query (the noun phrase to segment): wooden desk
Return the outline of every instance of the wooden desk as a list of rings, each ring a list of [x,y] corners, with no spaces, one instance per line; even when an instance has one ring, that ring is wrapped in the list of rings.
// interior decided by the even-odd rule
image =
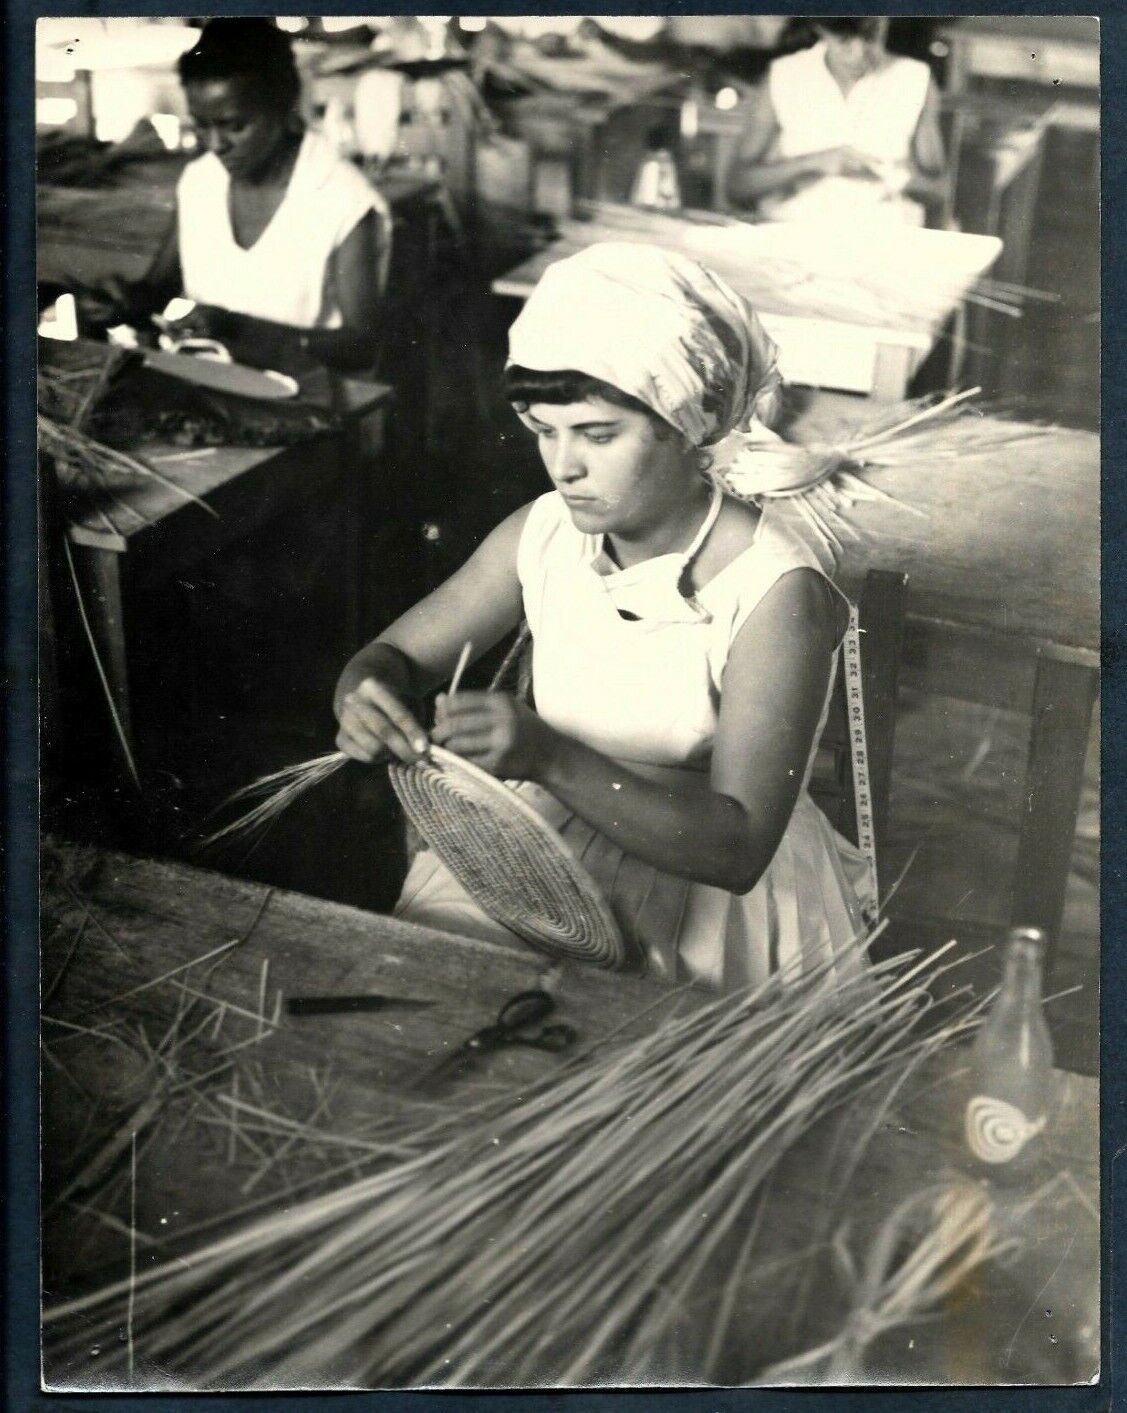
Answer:
[[[129,1250],[129,1150],[106,1139],[137,1118],[136,1223],[139,1267],[219,1233],[234,1212],[256,1202],[259,1215],[291,1205],[295,1183],[349,1182],[348,1160],[362,1161],[364,1136],[390,1111],[411,1102],[403,1086],[425,1066],[490,1020],[515,991],[547,982],[561,1015],[590,1043],[627,1022],[645,1028],[687,999],[642,980],[547,961],[529,950],[455,938],[402,922],[180,866],[52,845],[44,858],[43,971],[46,998],[44,1102],[45,1293],[49,1304],[91,1280],[102,1283],[123,1267]],[[740,1324],[733,1365],[744,1382],[765,1364],[803,1350],[840,1328],[842,1289],[829,1258],[811,1263],[810,1249],[850,1221],[850,1249],[863,1256],[873,1231],[897,1200],[962,1167],[956,1124],[964,1059],[955,1051],[893,1095],[883,1114],[861,1098],[801,1140],[775,1173],[763,1217],[764,1251],[779,1263]],[[911,1382],[1057,1382],[1090,1378],[1097,1358],[1097,1096],[1094,1082],[1063,1074],[1051,1153],[1034,1186],[1066,1169],[1070,1176],[1019,1225],[1023,1248],[1014,1263],[982,1271],[938,1321],[913,1326],[881,1342],[879,1367]],[[212,1074],[202,1096],[187,1089],[140,1110],[150,1095],[138,1027],[155,1043],[194,992],[227,1009],[177,1060],[180,1073]],[[480,1057],[479,1067],[448,1082],[436,1102],[466,1108],[478,1094],[512,1091],[549,1072],[558,1057],[517,1049]],[[301,1021],[281,1015],[277,996],[335,991],[431,998],[431,1009]],[[229,1100],[261,1107],[279,1120],[275,1136],[249,1116],[245,1139],[230,1136]],[[285,1123],[312,1123],[326,1141],[269,1161],[285,1142]],[[708,1339],[693,1324],[680,1351],[690,1371]],[[1003,1219],[1017,1218],[1026,1190],[997,1196]],[[87,1190],[66,1192],[85,1169]],[[67,1030],[67,1022],[101,1030],[101,1035]],[[200,960],[238,937],[238,946]]]
[[[819,228],[798,223],[753,225],[710,213],[658,214],[626,206],[592,205],[589,219],[561,221],[558,240],[493,282],[494,293],[526,299],[548,266],[595,242],[611,240],[657,245],[692,256],[722,276],[751,302],[780,350],[780,366],[789,382],[862,393],[880,399],[903,398],[912,375],[940,338],[971,284],[997,259],[1002,243],[994,237],[910,228],[828,235]]]
[[[114,488],[117,501],[77,516],[68,525],[67,535],[86,610],[123,730],[132,750],[134,743],[129,662],[128,600],[147,583],[170,581],[235,540],[251,541],[280,514],[330,493],[353,507],[347,517],[350,542],[343,555],[347,618],[358,618],[366,493],[363,477],[382,447],[389,389],[382,385],[342,379],[341,392],[345,410],[336,430],[287,447],[220,446],[192,451],[153,439],[129,449],[170,484],[146,478]],[[366,457],[348,456],[345,440],[362,428]],[[191,493],[209,509],[177,492],[177,486]],[[346,635],[350,642],[357,636],[354,623]]]
[[[845,545],[844,574],[849,581],[872,566],[902,570],[910,575],[910,611],[931,620],[955,624],[975,634],[1020,639],[1034,648],[1053,644],[1081,650],[1094,660],[1099,648],[1100,440],[1095,433],[1061,428],[1019,446],[921,471],[909,466],[879,471],[873,483],[926,514],[924,519],[883,504],[859,504],[851,514],[866,538],[861,546]],[[796,409],[785,430],[789,439],[805,442],[835,441],[874,415],[864,401],[824,392],[796,394]]]

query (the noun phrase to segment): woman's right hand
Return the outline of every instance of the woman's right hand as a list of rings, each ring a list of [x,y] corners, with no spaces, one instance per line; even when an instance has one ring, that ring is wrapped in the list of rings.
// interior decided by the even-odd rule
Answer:
[[[848,168],[850,161],[850,149],[845,146],[838,146],[810,154],[809,160],[811,174],[830,177],[842,175]]]
[[[80,325],[83,329],[104,330],[126,321],[125,303],[122,290],[114,287],[107,281],[107,288],[86,288],[75,291],[75,300]]]
[[[408,764],[416,763],[430,749],[426,733],[412,714],[393,693],[375,677],[369,676],[363,679],[340,700],[337,746],[344,753],[363,763],[377,763],[393,758]]]

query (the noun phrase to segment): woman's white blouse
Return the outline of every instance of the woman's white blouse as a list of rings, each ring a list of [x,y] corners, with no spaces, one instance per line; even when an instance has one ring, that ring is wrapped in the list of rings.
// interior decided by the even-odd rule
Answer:
[[[813,47],[774,61],[768,71],[768,92],[780,131],[779,144],[781,157],[796,157],[843,145],[851,146],[882,163],[905,164],[910,160],[912,142],[924,106],[931,74],[924,62],[901,56],[889,56],[880,67],[860,77],[845,94],[827,67],[824,42]]]
[[[730,646],[745,621],[780,575],[800,566],[822,571],[809,547],[769,511],[762,516],[752,544],[689,600],[677,588],[685,564],[695,556],[696,542],[684,552],[662,555],[625,570],[612,567],[601,552],[601,538],[578,532],[561,497],[553,491],[533,503],[520,541],[517,566],[534,647],[532,672],[537,713],[554,728],[622,762],[706,768],[718,722],[721,686]],[[706,536],[722,498],[717,491],[698,541]]]
[[[230,177],[217,157],[210,153],[193,161],[183,172],[177,190],[179,254],[185,293],[190,299],[242,314],[302,328],[336,328],[343,318],[333,290],[327,289],[326,271],[332,255],[370,210],[378,211],[390,229],[386,203],[355,167],[340,157],[321,135],[306,131],[284,199],[258,240],[247,250],[237,244],[232,228],[229,207]]]

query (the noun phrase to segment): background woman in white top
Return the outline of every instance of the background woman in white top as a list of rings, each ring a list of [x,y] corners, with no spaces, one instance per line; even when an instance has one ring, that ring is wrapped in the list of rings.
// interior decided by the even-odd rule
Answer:
[[[811,47],[774,61],[734,155],[727,177],[727,197],[734,206],[752,208],[771,219],[830,216],[849,209],[847,202],[872,204],[914,196],[932,200],[941,195],[945,158],[939,124],[939,97],[927,66],[918,60],[889,54],[883,43],[884,21],[876,17],[828,17],[808,21],[817,40]]]
[[[447,680],[465,640],[486,652],[525,617],[532,631],[534,709],[504,692],[462,691],[440,702],[431,738],[498,776],[520,780],[520,792],[558,829],[604,891],[621,927],[657,976],[728,988],[760,980],[775,969],[835,959],[863,929],[855,852],[836,835],[805,789],[849,611],[811,548],[768,511],[727,497],[705,473],[754,455],[756,419],[772,414],[780,390],[774,348],[746,301],[693,260],[651,247],[606,242],[550,267],[512,328],[506,391],[536,441],[554,489],[502,522],[457,573],[357,654],[342,673],[335,696],[340,748],[361,761],[417,760],[429,741],[411,702]],[[431,853],[414,861],[400,899],[400,915],[457,934],[489,937],[500,932]]]
[[[89,322],[140,322],[181,293],[198,305],[179,330],[222,339],[238,359],[270,367],[293,363],[295,351],[339,369],[360,369],[374,362],[381,296],[389,252],[390,222],[385,203],[364,178],[317,134],[306,130],[299,114],[300,82],[289,38],[266,19],[215,19],[205,26],[197,44],[180,58],[178,67],[189,111],[203,154],[187,166],[177,186],[177,216],[144,280],[98,300],[87,297],[79,303]]]

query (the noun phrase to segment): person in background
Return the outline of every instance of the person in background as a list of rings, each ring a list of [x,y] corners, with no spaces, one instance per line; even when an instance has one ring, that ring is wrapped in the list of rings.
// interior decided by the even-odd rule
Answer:
[[[832,218],[879,206],[894,210],[901,219],[918,224],[924,215],[918,201],[935,202],[942,197],[946,162],[939,124],[939,97],[928,67],[920,61],[890,54],[883,43],[884,21],[876,17],[828,17],[809,21],[816,42],[810,47],[773,61],[729,167],[725,191],[730,204],[772,220]]]
[[[382,290],[390,251],[390,216],[382,197],[322,136],[305,128],[299,113],[300,81],[289,38],[267,19],[213,19],[177,64],[190,118],[203,153],[184,168],[176,192],[176,218],[142,281],[78,296],[83,325],[143,324],[178,294],[196,302],[196,309],[170,331],[217,339],[239,360],[263,366],[292,367],[314,362],[345,371],[369,368],[376,356]]]
[[[459,571],[354,656],[340,677],[335,697],[340,749],[360,761],[417,760],[434,741],[499,777],[518,780],[517,791],[555,827],[595,880],[656,978],[734,989],[782,969],[859,964],[851,941],[863,931],[864,864],[805,791],[850,612],[813,547],[775,514],[727,496],[716,474],[754,453],[777,410],[781,387],[775,348],[744,299],[687,256],[643,245],[607,242],[550,266],[511,329],[505,393],[536,442],[553,488],[497,526]],[[430,740],[409,703],[448,680],[464,642],[485,653],[523,618],[531,629],[534,708],[506,693],[464,690],[440,699]],[[429,849],[416,856],[396,909],[403,918],[467,937],[505,936]]]

